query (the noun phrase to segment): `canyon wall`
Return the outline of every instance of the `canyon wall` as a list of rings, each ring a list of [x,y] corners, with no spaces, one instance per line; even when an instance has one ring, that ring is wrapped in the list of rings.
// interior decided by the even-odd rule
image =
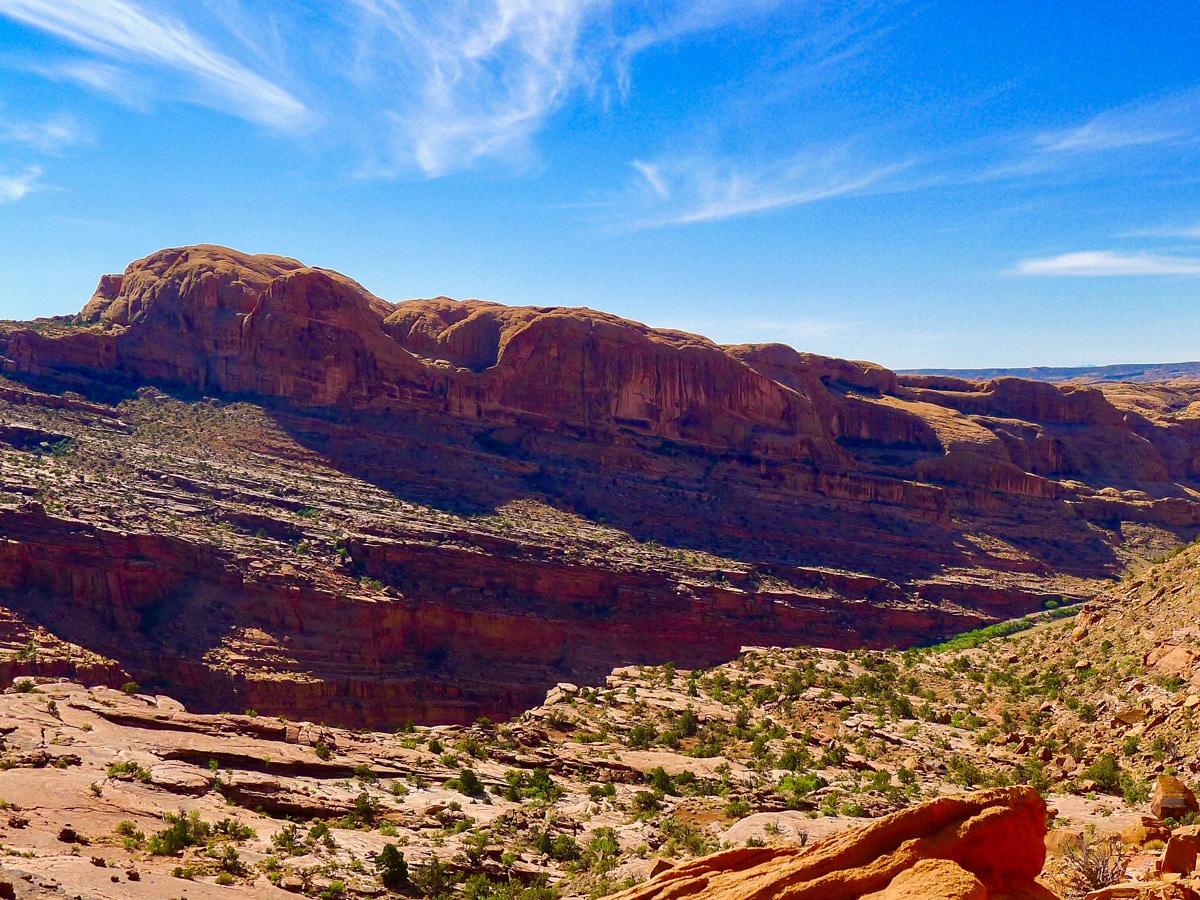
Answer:
[[[746,644],[908,645],[1090,595],[1134,560],[1158,554],[1200,533],[1200,387],[1193,385],[1056,385],[1004,377],[985,382],[895,373],[870,363],[828,359],[776,344],[723,347],[699,336],[656,329],[588,309],[515,307],[443,298],[388,303],[341,274],[285,259],[205,246],[162,251],[104,278],[79,316],[0,327],[0,514],[0,601],[17,615],[6,639],[22,644],[35,626],[113,659],[134,678],[156,681],[204,709],[248,707],[353,723],[463,720],[521,710],[557,680],[590,680],[625,662],[713,665]]]

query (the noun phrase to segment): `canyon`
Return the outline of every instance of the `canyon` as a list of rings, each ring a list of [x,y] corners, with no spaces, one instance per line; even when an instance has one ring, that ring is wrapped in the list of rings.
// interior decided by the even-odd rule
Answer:
[[[1087,385],[894,373],[874,364],[818,357],[778,344],[730,346],[576,307],[532,308],[439,298],[388,303],[343,275],[286,258],[202,246],[160,251],[102,280],[78,316],[0,324],[0,592],[5,638],[15,646],[54,642],[73,649],[50,663],[15,661],[9,674],[68,675],[115,688],[129,680],[169,692],[201,712],[255,710],[347,725],[379,727],[509,716],[533,705],[558,681],[590,683],[625,664],[708,666],[733,658],[743,645],[903,648],[1049,607],[1086,601],[1127,570],[1200,534],[1200,384],[1184,381]]]

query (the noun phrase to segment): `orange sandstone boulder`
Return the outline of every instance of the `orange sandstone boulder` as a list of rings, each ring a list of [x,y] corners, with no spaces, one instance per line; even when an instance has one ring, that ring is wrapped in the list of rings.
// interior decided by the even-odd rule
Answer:
[[[1160,819],[1173,818],[1178,819],[1190,812],[1200,812],[1195,794],[1180,779],[1168,774],[1160,774],[1157,778],[1151,800],[1151,812]]]
[[[692,897],[710,900],[763,900],[780,896],[797,900],[897,900],[920,897],[929,900],[987,900],[992,897],[1053,899],[1053,895],[1035,880],[1045,863],[1045,804],[1038,792],[1028,786],[983,791],[967,795],[943,798],[900,812],[806,848],[761,849],[745,848],[727,851],[685,863],[619,895],[620,900],[678,900]]]
[[[1160,871],[1164,873],[1171,873],[1190,874],[1195,870],[1197,861],[1197,848],[1195,843],[1182,837],[1172,836],[1164,850],[1160,865]]]

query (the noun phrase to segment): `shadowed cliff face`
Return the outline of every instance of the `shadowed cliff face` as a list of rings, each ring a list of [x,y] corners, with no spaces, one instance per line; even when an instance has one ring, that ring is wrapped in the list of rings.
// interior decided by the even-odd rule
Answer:
[[[1185,385],[1053,385],[1005,377],[988,382],[896,374],[873,364],[818,357],[775,344],[721,347],[702,337],[655,329],[587,309],[512,307],[442,298],[388,303],[342,275],[287,259],[205,246],[162,251],[104,279],[80,316],[68,321],[0,324],[0,426],[31,416],[75,441],[78,469],[104,474],[123,458],[122,488],[100,491],[123,532],[152,532],[165,545],[111,536],[105,523],[84,539],[75,521],[101,515],[87,487],[53,483],[68,514],[8,519],[8,606],[83,645],[98,643],[142,678],[186,683],[212,707],[334,704],[341,721],[445,720],[515,711],[563,676],[587,681],[622,663],[672,660],[708,666],[748,643],[907,645],[1041,607],[1048,598],[1088,596],[1132,558],[1157,553],[1196,534],[1200,520],[1200,387]],[[150,619],[174,624],[157,633],[98,572],[128,570],[166,585]],[[239,642],[235,662],[212,662],[229,635],[250,624],[292,648],[287,666]],[[313,556],[291,574],[272,581],[249,567],[303,545]],[[7,445],[10,494],[36,494],[20,480],[29,434]],[[552,560],[524,530],[561,513],[572,518],[554,529]],[[611,548],[625,540],[657,561],[633,573]],[[266,486],[320,513],[321,528],[269,498]],[[581,534],[593,525],[615,536],[597,557],[584,553]],[[345,603],[348,585],[372,584],[372,604]],[[443,538],[413,537],[435,518]],[[216,602],[205,630],[187,624]],[[103,546],[104,565],[85,562]],[[128,434],[105,422],[132,421]],[[94,619],[72,618],[82,603]]]

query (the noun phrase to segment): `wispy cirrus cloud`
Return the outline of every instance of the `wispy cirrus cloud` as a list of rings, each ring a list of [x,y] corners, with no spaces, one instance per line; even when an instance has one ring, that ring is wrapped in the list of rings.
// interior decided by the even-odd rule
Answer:
[[[18,144],[41,154],[55,154],[84,140],[83,133],[74,118],[66,115],[58,115],[42,121],[9,121],[0,116],[0,143]]]
[[[0,0],[0,14],[55,36],[79,48],[117,62],[117,66],[74,68],[74,78],[104,89],[119,79],[121,66],[147,65],[168,70],[190,79],[198,91],[197,99],[259,124],[286,131],[301,130],[309,124],[310,114],[305,105],[288,91],[221,52],[182,23],[160,13],[151,13],[131,0]],[[69,78],[73,72],[63,67],[62,73]]]
[[[15,174],[0,173],[0,203],[14,202],[21,199],[39,187],[38,182],[43,172],[42,168],[37,166],[31,166]]]
[[[1071,276],[1080,277],[1185,275],[1190,276],[1200,275],[1200,258],[1146,254],[1129,254],[1110,251],[1082,251],[1050,257],[1026,259],[1018,262],[1013,274],[1031,276]]]
[[[1180,238],[1188,240],[1200,240],[1200,224],[1189,226],[1169,226],[1131,230],[1115,235],[1121,238],[1143,238],[1147,237],[1154,238]]]
[[[832,152],[808,148],[770,163],[756,163],[723,157],[680,154],[652,160],[632,159],[632,187],[621,206],[634,228],[710,222],[843,196],[903,192],[1001,182],[1034,184],[1071,183],[1138,170],[1169,157],[1166,165],[1176,168],[1179,148],[1200,148],[1200,89],[1120,106],[1095,116],[1081,124],[1055,131],[999,133],[958,145],[947,145],[903,158],[888,150],[879,135],[848,141]],[[1200,239],[1200,227],[1138,233]],[[1146,257],[1127,257],[1125,266],[1152,268]],[[1092,268],[1104,269],[1104,259],[1096,259]],[[1170,259],[1163,257],[1158,264],[1167,268]],[[871,40],[869,31],[860,40]]]
[[[708,157],[667,158],[650,162],[636,159],[631,164],[636,174],[626,206],[640,210],[632,214],[626,226],[634,229],[713,222],[807,204],[833,198],[903,189],[894,179],[914,165],[911,161],[875,166],[866,165],[845,147],[819,153],[807,152],[779,162],[757,166]]]
[[[487,158],[520,168],[535,157],[533,139],[568,100],[582,92],[609,97],[614,80],[621,95],[631,91],[631,62],[652,48],[707,31],[758,21],[789,5],[783,0],[668,0],[653,4],[635,0],[467,0],[452,4],[426,0],[355,0],[357,45],[350,74],[358,89],[375,93],[393,129],[389,150],[400,168],[412,163],[426,176],[435,177],[470,168]],[[832,37],[822,52],[846,52]]]
[[[1200,141],[1200,90],[1190,90],[1174,94],[1131,103],[1101,113],[1080,126],[1039,134],[1034,141],[1038,151],[1051,154],[1090,153],[1181,142],[1195,143]]]
[[[598,0],[477,0],[457,4],[401,2],[397,0],[353,0],[360,15],[356,78],[361,86],[373,91],[386,90],[379,98],[394,129],[392,150],[402,164],[406,157],[430,177],[471,166],[486,156],[517,162],[528,153],[528,140],[587,74],[580,40],[592,14],[604,4]]]

